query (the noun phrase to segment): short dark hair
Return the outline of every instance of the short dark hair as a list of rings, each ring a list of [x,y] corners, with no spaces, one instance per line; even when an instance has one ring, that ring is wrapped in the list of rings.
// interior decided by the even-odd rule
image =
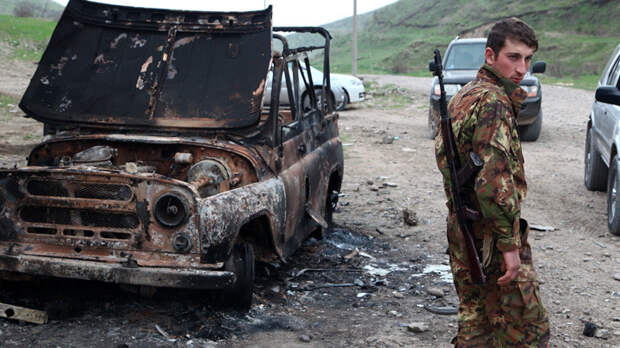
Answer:
[[[538,42],[534,30],[526,23],[514,17],[501,20],[494,25],[488,35],[487,40],[486,47],[490,47],[494,52],[496,56],[505,44],[506,39],[522,42],[535,51],[538,49]]]

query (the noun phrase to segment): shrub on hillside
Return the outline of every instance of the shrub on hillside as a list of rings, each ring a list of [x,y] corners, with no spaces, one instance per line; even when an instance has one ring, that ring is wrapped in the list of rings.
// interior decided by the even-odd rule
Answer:
[[[29,1],[19,1],[15,6],[13,10],[13,14],[17,17],[34,17],[36,12],[37,8],[35,4]]]
[[[391,72],[397,74],[404,74],[408,72],[409,70],[407,62],[403,60],[399,59],[395,59],[392,64],[391,68]]]

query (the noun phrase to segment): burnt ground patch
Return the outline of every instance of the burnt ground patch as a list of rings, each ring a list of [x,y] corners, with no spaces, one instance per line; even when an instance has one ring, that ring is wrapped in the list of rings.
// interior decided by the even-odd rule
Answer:
[[[133,292],[121,289],[118,285],[97,282],[57,279],[51,279],[23,282],[4,282],[0,290],[0,302],[46,311],[51,319],[47,325],[37,325],[5,319],[0,320],[0,329],[8,339],[3,344],[8,347],[28,345],[48,345],[106,347],[114,346],[141,347],[173,346],[181,343],[228,342],[232,344],[258,332],[289,332],[297,335],[306,332],[328,332],[337,326],[329,319],[317,320],[314,313],[324,309],[344,313],[350,310],[400,310],[399,298],[386,300],[382,294],[394,292],[408,297],[422,295],[425,283],[410,275],[423,272],[424,260],[417,258],[413,259],[387,239],[376,238],[348,229],[337,227],[321,240],[310,239],[285,263],[258,263],[253,308],[246,313],[218,307],[217,294],[212,292],[172,289],[159,289],[151,298],[141,296],[137,290]]]

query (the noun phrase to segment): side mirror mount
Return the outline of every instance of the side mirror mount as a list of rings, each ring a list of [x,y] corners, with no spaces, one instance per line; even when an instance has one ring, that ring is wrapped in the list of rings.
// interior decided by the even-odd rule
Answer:
[[[620,91],[617,86],[603,86],[596,89],[595,97],[596,101],[603,103],[616,105],[620,105]]]
[[[532,69],[532,73],[544,73],[546,70],[546,62],[542,61],[536,61]]]

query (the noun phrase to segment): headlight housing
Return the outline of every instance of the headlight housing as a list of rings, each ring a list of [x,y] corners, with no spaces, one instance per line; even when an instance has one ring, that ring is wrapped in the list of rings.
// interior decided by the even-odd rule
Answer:
[[[201,161],[195,164],[189,169],[188,176],[188,182],[197,188],[201,198],[205,198],[220,193],[223,188],[222,185],[226,186],[231,178],[230,170],[226,164],[213,158],[209,158]]]
[[[461,88],[461,85],[457,84],[444,84],[444,88],[447,96],[452,96],[456,94]],[[433,94],[436,96],[440,96],[440,87],[439,83],[435,83],[433,87]]]
[[[536,85],[524,85],[526,86],[521,86],[527,93],[527,97],[536,97],[538,94],[538,86]]]
[[[166,227],[173,228],[179,226],[185,222],[189,214],[189,208],[186,199],[178,193],[172,192],[168,192],[159,197],[155,203],[153,213],[156,220],[162,225]]]

